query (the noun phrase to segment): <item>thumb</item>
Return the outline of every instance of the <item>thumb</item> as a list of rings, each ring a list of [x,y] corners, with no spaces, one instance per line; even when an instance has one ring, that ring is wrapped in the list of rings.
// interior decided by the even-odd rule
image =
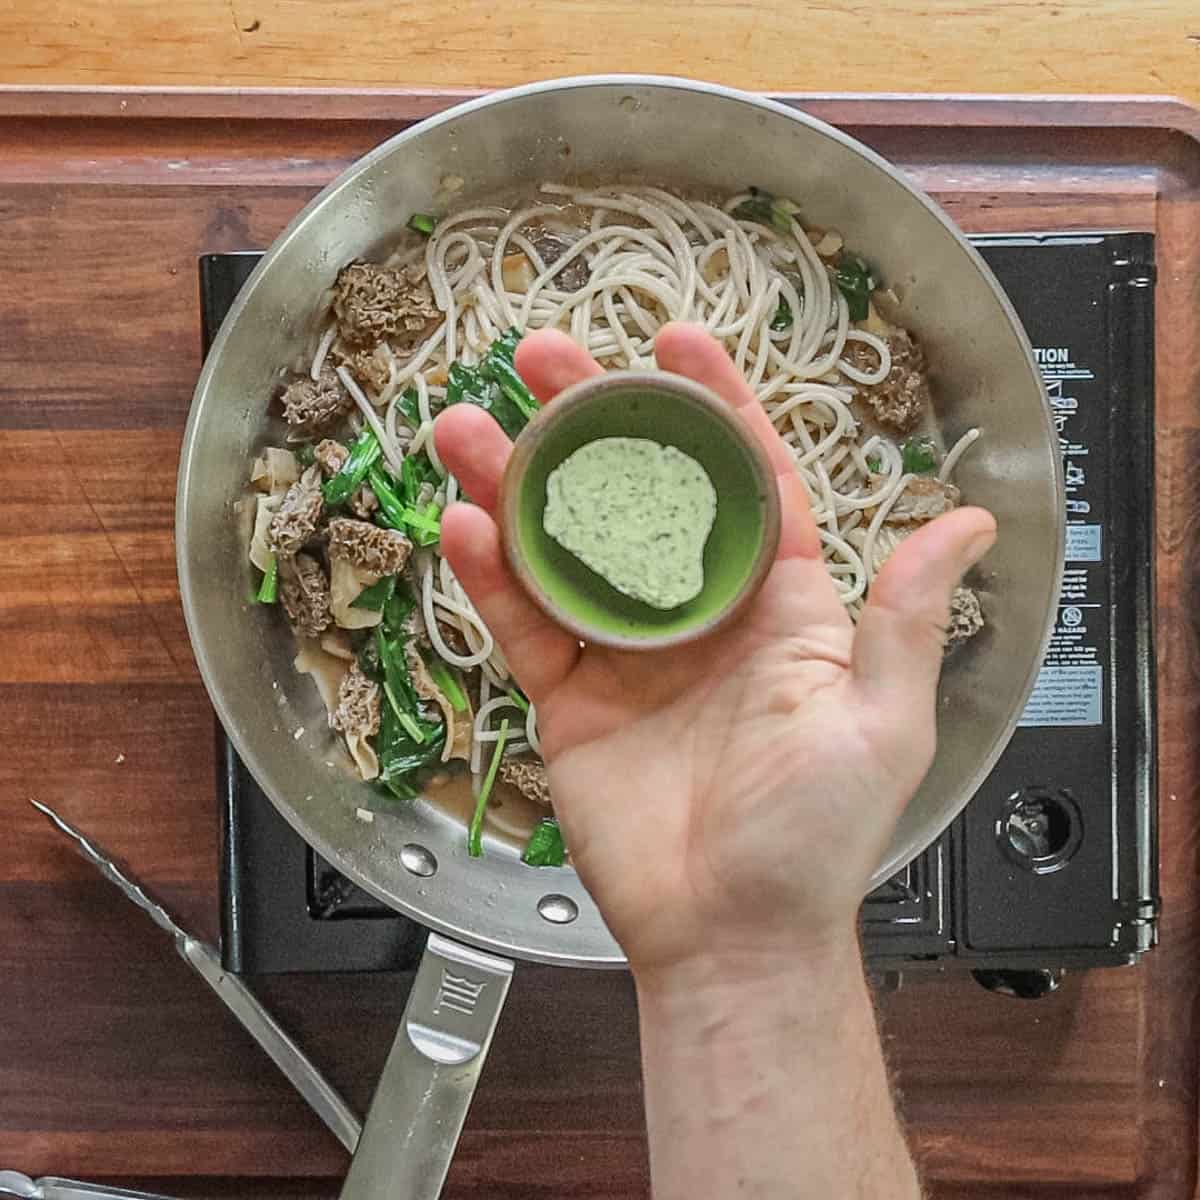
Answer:
[[[979,508],[965,507],[943,515],[902,540],[871,585],[867,602],[857,624],[851,666],[858,687],[874,702],[895,710],[897,705],[917,712],[932,705],[941,668],[952,593],[964,573],[990,549],[996,538],[996,522],[989,512]]]

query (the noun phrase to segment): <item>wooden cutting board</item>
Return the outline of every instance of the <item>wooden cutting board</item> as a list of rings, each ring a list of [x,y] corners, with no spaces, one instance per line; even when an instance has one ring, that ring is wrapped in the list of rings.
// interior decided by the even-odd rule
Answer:
[[[382,139],[460,97],[436,92],[9,91],[0,90],[0,687],[4,752],[0,783],[0,1167],[86,1178],[131,1177],[174,1194],[335,1195],[345,1155],[248,1039],[171,953],[161,935],[65,849],[25,801],[38,796],[124,855],[197,931],[215,937],[217,847],[211,711],[190,654],[176,590],[172,541],[174,476],[182,430],[200,361],[196,259],[201,253],[265,247],[302,203],[350,161]],[[1198,558],[1189,536],[1200,513],[1200,113],[1165,101],[796,97],[789,101],[848,130],[899,163],[970,231],[1132,228],[1157,234],[1158,614],[1163,942],[1139,967],[1072,975],[1058,994],[1030,1004],[986,993],[963,975],[911,980],[879,1002],[906,1120],[936,1196],[1149,1196],[1182,1200],[1194,1194],[1197,1156],[1198,788]],[[626,977],[521,967],[448,1185],[447,1197],[628,1199],[648,1191],[633,994]],[[258,989],[341,1088],[364,1110],[403,1002],[403,978],[346,976],[275,978]]]

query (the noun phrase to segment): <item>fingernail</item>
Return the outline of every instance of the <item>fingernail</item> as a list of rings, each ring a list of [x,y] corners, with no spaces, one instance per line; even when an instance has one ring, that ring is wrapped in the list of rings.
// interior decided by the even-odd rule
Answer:
[[[974,565],[992,548],[996,540],[997,532],[994,528],[976,535],[967,545],[964,554],[967,568]]]

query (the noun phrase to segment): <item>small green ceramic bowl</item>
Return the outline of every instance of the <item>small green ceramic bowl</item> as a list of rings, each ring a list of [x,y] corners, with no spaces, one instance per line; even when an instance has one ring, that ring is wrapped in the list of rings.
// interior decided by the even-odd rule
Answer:
[[[659,371],[609,372],[569,387],[533,419],[518,438],[501,483],[499,509],[501,530],[509,562],[525,590],[546,613],[586,642],[637,650],[657,649],[707,636],[731,621],[758,590],[774,560],[781,528],[778,489],[767,456],[743,420],[712,391],[686,378]],[[678,448],[702,465],[717,493],[716,517],[703,552],[704,584],[692,601],[664,611],[624,595],[552,539],[542,528],[548,475],[580,446],[605,437],[643,438]]]

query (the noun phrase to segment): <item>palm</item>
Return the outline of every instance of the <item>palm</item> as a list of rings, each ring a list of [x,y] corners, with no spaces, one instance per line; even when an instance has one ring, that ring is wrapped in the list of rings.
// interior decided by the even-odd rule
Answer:
[[[655,959],[678,956],[727,907],[745,913],[759,927],[773,915],[842,902],[877,861],[887,829],[873,839],[845,838],[838,798],[862,795],[865,782],[881,797],[893,792],[886,756],[846,715],[857,703],[850,671],[852,632],[824,572],[803,564],[781,564],[740,626],[704,644],[651,657],[592,648],[539,709],[557,807],[575,862],[619,940],[652,943]],[[837,862],[840,879],[794,870],[800,858]],[[636,773],[613,765],[637,764]]]
[[[536,705],[555,804],[574,863],[632,962],[666,963],[711,940],[715,929],[744,947],[757,936],[833,926],[852,914],[902,807],[926,770],[933,750],[935,691],[950,589],[994,536],[994,522],[981,510],[959,509],[905,540],[876,582],[856,632],[824,568],[807,501],[787,451],[720,347],[699,329],[675,326],[659,331],[658,363],[709,385],[743,413],[776,465],[784,515],[778,559],[755,601],[734,628],[701,642],[650,654],[585,648],[536,610],[507,570],[496,526],[484,510],[459,505],[443,518],[443,548]],[[510,444],[486,415],[462,405],[438,418],[438,452],[484,509],[491,509]],[[567,384],[600,369],[561,334],[543,333],[526,338],[517,366],[543,401]]]

